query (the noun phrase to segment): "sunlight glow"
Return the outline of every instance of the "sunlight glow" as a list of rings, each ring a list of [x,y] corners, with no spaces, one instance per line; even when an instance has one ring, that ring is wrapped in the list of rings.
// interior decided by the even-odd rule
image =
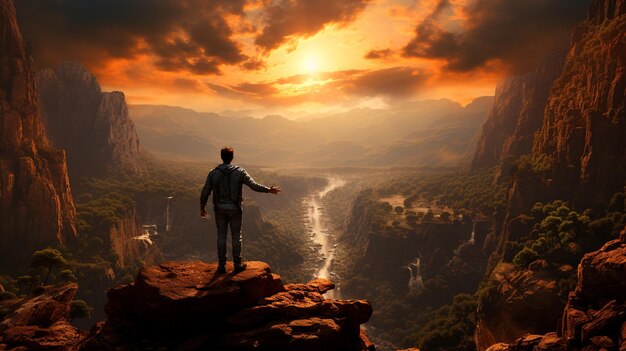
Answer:
[[[320,67],[318,58],[314,56],[309,56],[304,60],[303,65],[303,67],[306,72],[310,74],[312,74],[318,71]]]

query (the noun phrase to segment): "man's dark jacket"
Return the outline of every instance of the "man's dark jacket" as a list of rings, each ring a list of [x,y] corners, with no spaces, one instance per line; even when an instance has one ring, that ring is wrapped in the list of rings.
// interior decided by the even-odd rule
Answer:
[[[242,168],[238,166],[230,164],[220,164],[209,173],[202,191],[200,200],[201,204],[201,208],[205,208],[209,196],[213,191],[213,203],[215,209],[239,209],[241,212],[242,196],[242,185],[245,184],[255,191],[268,193],[270,191],[269,187],[256,183],[252,177]]]

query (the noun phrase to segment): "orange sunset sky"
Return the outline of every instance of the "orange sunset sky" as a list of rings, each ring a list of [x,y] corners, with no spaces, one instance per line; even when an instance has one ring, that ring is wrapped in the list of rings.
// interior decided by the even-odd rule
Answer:
[[[493,95],[497,81],[507,75],[532,71],[542,57],[550,50],[567,44],[573,26],[584,17],[587,0],[345,0],[227,0],[217,1],[195,0],[15,0],[19,19],[25,36],[31,40],[33,56],[38,67],[53,67],[63,60],[80,61],[92,71],[106,90],[122,90],[131,104],[161,104],[185,106],[201,111],[250,110],[260,114],[271,113],[296,114],[300,111],[315,112],[356,107],[384,107],[399,101],[432,98],[448,98],[464,104],[479,96]]]

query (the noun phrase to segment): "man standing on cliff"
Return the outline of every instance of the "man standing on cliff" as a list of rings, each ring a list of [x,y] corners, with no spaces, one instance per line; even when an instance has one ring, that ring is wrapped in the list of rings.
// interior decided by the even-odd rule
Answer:
[[[245,184],[255,191],[265,193],[278,194],[282,191],[274,186],[269,187],[256,183],[250,175],[242,168],[231,164],[234,157],[234,148],[225,146],[221,151],[221,159],[224,161],[209,173],[201,193],[200,203],[201,207],[201,217],[207,219],[206,203],[212,191],[217,230],[218,268],[218,273],[222,274],[226,273],[226,243],[228,226],[230,225],[232,241],[232,252],[235,272],[240,272],[246,269],[246,264],[242,262],[241,252],[242,202],[242,185]]]

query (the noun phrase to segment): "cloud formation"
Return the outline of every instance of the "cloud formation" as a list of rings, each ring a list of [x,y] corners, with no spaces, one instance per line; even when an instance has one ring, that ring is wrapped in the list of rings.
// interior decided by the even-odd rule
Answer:
[[[256,9],[257,24],[248,19],[247,6],[256,5],[255,0],[70,0],[49,1],[43,0],[20,0],[16,2],[21,24],[26,35],[33,40],[35,60],[43,66],[54,66],[61,61],[70,59],[84,62],[105,61],[110,58],[132,59],[140,55],[155,55],[155,68],[165,71],[185,71],[196,74],[219,74],[221,65],[237,65],[245,70],[259,70],[266,67],[265,62],[253,53],[246,53],[236,35],[240,33],[251,33],[257,46],[266,53],[279,47],[293,38],[311,36],[330,24],[344,25],[354,20],[366,6],[369,0],[278,0]],[[246,25],[236,26],[231,18],[235,18]]]
[[[477,96],[491,94],[496,81],[506,74],[527,72],[534,69],[542,56],[551,49],[566,44],[574,24],[583,17],[588,0],[420,0],[411,4],[402,0],[15,0],[20,24],[26,37],[31,39],[35,63],[41,67],[55,66],[63,60],[75,60],[86,64],[106,88],[128,91],[129,100],[152,101],[212,106],[236,101],[241,104],[290,106],[310,102],[330,104],[362,99],[386,100],[445,97],[467,102]]]
[[[255,43],[266,51],[274,49],[285,43],[294,36],[303,37],[308,37],[323,29],[326,25],[333,24],[342,25],[353,21],[363,10],[370,0],[281,0],[271,4],[266,10],[264,18],[264,26],[259,36],[255,39]]]
[[[210,89],[224,96],[240,99],[252,99],[263,105],[291,105],[306,102],[312,102],[323,103],[349,101],[362,98],[383,98],[387,100],[395,100],[407,98],[419,91],[424,87],[430,76],[421,70],[410,67],[394,67],[380,70],[345,70],[330,72],[319,72],[312,83],[310,75],[296,75],[259,83],[246,83],[228,86],[211,83],[206,84]],[[294,91],[290,94],[283,93],[287,86],[296,87]]]
[[[386,59],[390,57],[394,54],[393,50],[389,49],[383,49],[379,50],[371,50],[364,55],[364,58],[369,59],[375,60],[378,59]]]
[[[194,0],[164,0],[160,1],[144,0],[67,0],[57,1],[21,0],[16,2],[20,22],[26,35],[32,39],[36,61],[43,66],[54,66],[60,61],[70,59],[91,63],[116,58],[132,59],[140,55],[151,54],[156,55],[156,68],[168,71],[184,70],[198,74],[219,73],[219,65],[243,63],[249,58],[243,53],[240,44],[233,39],[233,30],[226,20],[227,16],[244,16],[245,0],[212,1]]]
[[[446,12],[451,11],[451,0],[439,0],[433,11],[416,25],[414,38],[403,49],[403,56],[445,60],[447,69],[458,72],[465,72],[484,67],[492,60],[499,60],[516,73],[525,72],[533,69],[540,57],[551,49],[565,45],[575,24],[582,19],[589,0],[528,0],[522,1],[500,0],[477,0],[469,2],[461,11],[464,22],[460,29],[446,29]]]

